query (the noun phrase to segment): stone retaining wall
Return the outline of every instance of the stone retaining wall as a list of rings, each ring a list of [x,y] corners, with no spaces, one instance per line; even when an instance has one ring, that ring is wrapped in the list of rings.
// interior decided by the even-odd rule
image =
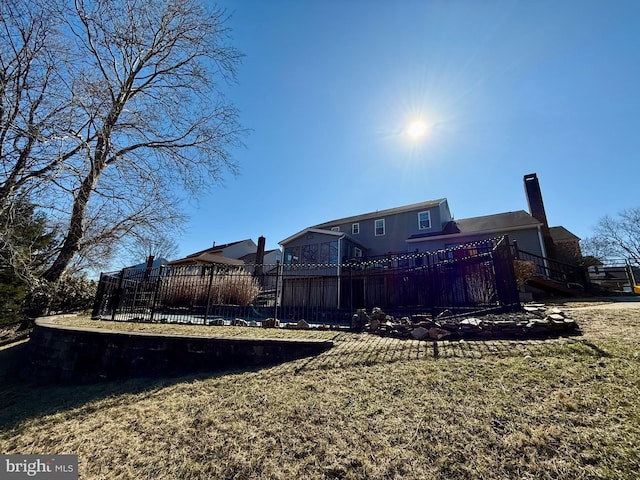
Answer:
[[[27,362],[20,373],[21,377],[42,382],[86,382],[143,376],[168,376],[189,373],[274,364],[318,354],[332,347],[334,342],[322,340],[257,339],[192,336],[182,336],[110,331],[95,329],[78,329],[52,324],[49,320],[37,319],[28,345]]]

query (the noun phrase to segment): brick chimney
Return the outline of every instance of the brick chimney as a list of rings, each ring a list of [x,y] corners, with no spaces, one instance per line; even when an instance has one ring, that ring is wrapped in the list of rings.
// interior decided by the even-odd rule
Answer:
[[[258,241],[255,262],[255,270],[253,274],[258,275],[263,273],[263,267],[265,252],[265,248],[266,240],[264,236],[259,236]]]
[[[524,182],[525,190],[529,207],[529,213],[540,222],[542,223],[541,231],[546,252],[546,255],[551,258],[554,258],[554,245],[550,233],[539,182],[536,174],[532,173],[524,176]]]

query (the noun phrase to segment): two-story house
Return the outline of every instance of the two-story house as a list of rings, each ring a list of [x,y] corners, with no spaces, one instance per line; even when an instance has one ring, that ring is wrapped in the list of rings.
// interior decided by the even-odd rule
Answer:
[[[542,224],[525,211],[509,212],[454,221],[445,198],[338,219],[309,227],[281,241],[284,251],[284,264],[331,264],[342,263],[351,258],[384,256],[414,253],[431,252],[508,234],[511,240],[517,241],[520,248],[534,254],[545,256],[544,244],[542,240]]]

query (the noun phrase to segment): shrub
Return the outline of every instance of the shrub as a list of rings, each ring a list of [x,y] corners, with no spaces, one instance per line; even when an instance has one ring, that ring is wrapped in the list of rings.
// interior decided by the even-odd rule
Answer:
[[[37,284],[32,287],[27,299],[25,310],[25,314],[31,317],[46,314],[50,314],[83,311],[91,310],[96,294],[97,284],[94,280],[90,280],[83,276],[64,276],[58,282],[52,283],[40,279]]]
[[[225,305],[236,305],[245,306],[250,305],[260,292],[260,285],[256,278],[247,275],[239,276],[223,276],[215,281],[212,287],[211,303]]]
[[[250,305],[259,294],[261,290],[259,281],[250,275],[243,269],[215,272],[212,279],[209,274],[194,277],[182,276],[169,277],[162,280],[162,301],[165,305],[177,307],[181,306],[204,305],[208,303],[212,305],[234,305],[245,306]]]
[[[521,291],[523,290],[527,280],[533,276],[537,268],[535,263],[530,261],[519,260],[515,259],[514,262],[514,267],[518,289]]]

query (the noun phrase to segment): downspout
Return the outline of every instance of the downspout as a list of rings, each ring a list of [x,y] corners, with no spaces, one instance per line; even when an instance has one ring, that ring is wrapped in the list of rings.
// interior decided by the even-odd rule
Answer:
[[[338,240],[338,250],[337,279],[337,309],[340,309],[341,301],[341,268],[342,264],[341,253],[341,247],[342,241],[345,237],[345,234],[342,234]]]
[[[544,239],[542,232],[542,226],[540,225],[539,224],[537,228],[538,232],[539,244],[540,244],[543,260],[545,271],[545,276],[550,277],[549,272],[550,274],[550,268],[548,262],[547,254],[545,246]]]

